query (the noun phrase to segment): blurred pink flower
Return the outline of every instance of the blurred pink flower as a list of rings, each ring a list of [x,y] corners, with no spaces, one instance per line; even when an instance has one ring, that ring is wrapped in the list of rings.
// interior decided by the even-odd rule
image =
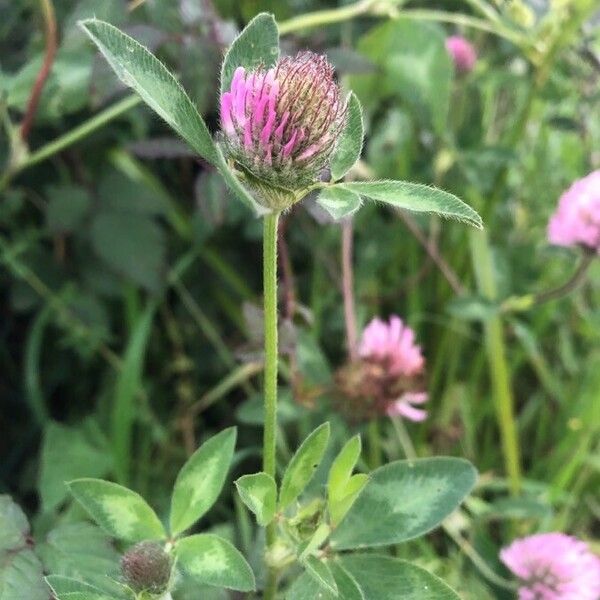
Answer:
[[[424,368],[424,359],[421,352],[421,347],[415,343],[415,335],[413,330],[404,324],[398,316],[392,316],[387,323],[378,318],[373,319],[364,330],[359,347],[359,354],[361,358],[384,363],[389,375],[410,377],[419,374]]]
[[[422,404],[426,402],[428,398],[428,394],[425,392],[407,392],[387,407],[387,414],[392,417],[395,416],[402,416],[412,421],[419,422],[425,420],[427,416],[427,411],[415,407],[414,404]]]
[[[469,72],[474,68],[477,58],[476,50],[472,44],[467,40],[464,37],[456,35],[457,36],[451,36],[446,39],[446,48],[453,60],[458,71],[465,72]]]
[[[501,551],[500,558],[504,563],[521,581],[518,600],[600,600],[600,558],[591,552],[587,544],[573,537],[560,533],[543,533],[516,540],[508,547]]]
[[[557,209],[550,219],[548,226],[548,238],[551,244],[563,246],[575,246],[580,245],[588,248],[600,255],[600,170],[596,170],[585,177],[574,182],[561,196]]]

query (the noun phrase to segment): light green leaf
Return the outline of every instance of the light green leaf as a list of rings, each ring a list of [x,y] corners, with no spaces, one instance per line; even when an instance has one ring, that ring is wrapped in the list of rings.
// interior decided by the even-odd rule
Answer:
[[[344,495],[346,486],[352,474],[354,468],[361,454],[361,440],[360,435],[356,435],[347,442],[334,460],[329,472],[328,483],[328,496],[336,498]]]
[[[331,522],[335,526],[342,521],[344,517],[355,501],[369,480],[369,475],[365,474],[356,474],[350,478],[345,488],[345,493],[339,497],[335,497],[329,501],[329,510]]]
[[[306,487],[312,478],[323,457],[329,439],[330,431],[330,424],[326,422],[313,431],[303,442],[288,464],[287,468],[282,481],[280,493],[280,507],[282,510],[288,507],[300,494]]]
[[[409,461],[397,461],[384,466],[372,472],[367,484],[331,537],[332,548],[339,550],[394,544],[420,536],[437,526],[458,506],[475,485],[477,474],[473,466],[467,460],[444,457],[439,457]]]
[[[265,13],[260,13],[253,19],[249,23],[233,42],[226,54],[222,65],[221,76],[221,93],[229,90],[235,70],[241,66],[248,70],[254,70],[259,67],[267,69],[275,64],[279,56],[279,31],[273,15]]]
[[[215,145],[204,122],[186,93],[175,78],[161,62],[139,43],[110,24],[96,19],[80,21],[80,25],[98,47],[122,82],[136,91],[149,106],[173,128],[177,133],[183,137],[198,154],[213,164],[217,161]]]
[[[96,523],[112,536],[116,538],[133,542],[156,539],[162,539],[166,537],[165,531],[160,521],[153,510],[140,495],[124,487],[114,483],[97,479],[78,479],[69,483],[68,487],[75,498],[89,514]]]
[[[338,140],[336,148],[331,158],[330,163],[331,175],[333,182],[341,179],[350,169],[360,157],[362,149],[364,132],[362,114],[362,108],[358,99],[354,93],[350,93],[348,101],[348,112],[347,123]]]
[[[332,573],[326,562],[319,559],[315,555],[310,555],[302,562],[309,576],[318,584],[320,588],[324,590],[335,598],[339,597],[337,585]]]
[[[224,587],[240,591],[250,591],[255,590],[255,581],[253,572],[241,553],[229,542],[215,535],[209,534],[200,534],[183,538],[177,542],[175,550],[179,565],[198,583]]]
[[[335,186],[388,204],[398,208],[419,212],[433,213],[445,218],[452,218],[480,229],[484,228],[481,217],[470,207],[454,195],[436,188],[424,185],[402,181],[383,180],[368,182],[350,182],[340,183]]]
[[[299,576],[294,582],[286,594],[286,600],[334,600],[337,596],[325,590],[310,574],[306,572]],[[330,562],[329,566],[334,577],[338,590],[338,597],[343,600],[365,600],[362,592],[354,578],[336,562]]]
[[[360,436],[356,435],[347,442],[334,461],[329,472],[328,485],[328,505],[331,521],[335,525],[340,522],[368,480],[368,475],[364,474],[351,475],[361,452],[361,441]]]
[[[58,575],[46,576],[46,581],[51,588],[58,600],[115,600],[115,596],[107,594],[92,586],[75,579]]]
[[[425,570],[410,563],[389,557],[369,554],[352,554],[341,557],[341,564],[347,572],[351,573],[362,591],[365,600],[396,600],[400,598],[404,600],[460,600],[458,595],[441,580]]]
[[[362,203],[361,199],[359,195],[349,190],[343,189],[337,186],[331,186],[323,189],[319,194],[316,202],[324,209],[325,209],[334,220],[340,220],[353,214],[359,209]]]
[[[89,422],[77,428],[71,428],[55,422],[49,421],[45,429],[42,444],[40,463],[39,491],[43,510],[48,511],[52,510],[61,504],[69,494],[65,482],[82,477],[101,477],[106,475],[112,464],[112,457],[107,443],[95,423]]]
[[[209,510],[216,500],[223,487],[232,460],[236,437],[236,428],[228,428],[208,440],[193,454],[180,471],[177,477],[173,491],[170,520],[171,530],[171,535],[177,535],[187,529]]]
[[[249,510],[255,514],[258,524],[262,526],[268,525],[272,520],[275,514],[277,499],[277,487],[273,477],[263,472],[247,475],[245,475],[236,480],[235,485],[242,500]]]

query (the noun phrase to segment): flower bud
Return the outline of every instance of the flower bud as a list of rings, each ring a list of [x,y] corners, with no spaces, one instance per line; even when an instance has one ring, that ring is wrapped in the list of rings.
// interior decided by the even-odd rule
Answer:
[[[126,552],[121,559],[121,570],[125,582],[135,593],[146,592],[157,595],[164,593],[167,589],[170,578],[172,562],[170,557],[157,542],[145,541],[135,545]]]
[[[474,68],[477,58],[476,50],[470,42],[461,36],[451,36],[446,39],[446,48],[454,63],[457,71],[464,73],[468,73]]]
[[[321,171],[327,167],[340,133],[346,122],[346,102],[342,100],[339,87],[335,81],[333,68],[325,57],[309,52],[302,52],[293,57],[284,57],[272,68],[248,72],[242,67],[236,68],[229,91],[223,93],[220,102],[221,138],[227,156],[242,173],[260,203],[270,210],[282,210],[301,198],[309,187],[319,180]]]

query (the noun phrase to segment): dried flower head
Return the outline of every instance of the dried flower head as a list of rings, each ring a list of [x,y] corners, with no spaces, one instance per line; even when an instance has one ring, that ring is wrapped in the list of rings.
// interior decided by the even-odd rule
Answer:
[[[284,57],[272,68],[248,72],[242,67],[236,68],[229,91],[222,94],[220,105],[222,139],[227,155],[243,173],[252,187],[257,191],[258,200],[266,203],[267,208],[280,210],[298,199],[298,194],[317,181],[322,171],[327,165],[346,120],[346,104],[334,79],[334,70],[325,57],[309,52],[302,52],[293,57]]]
[[[598,600],[600,596],[600,558],[592,553],[586,544],[576,538],[560,533],[543,533],[516,540],[508,547],[501,551],[500,557],[504,564],[520,579],[519,600]]]
[[[469,72],[474,68],[477,58],[476,50],[472,44],[462,36],[451,36],[446,39],[446,48],[452,59],[457,70],[464,73]]]
[[[423,421],[427,415],[426,411],[415,406],[427,402],[427,394],[422,391],[424,364],[424,360],[420,346],[416,345],[414,331],[403,323],[399,317],[393,315],[387,323],[375,317],[364,330],[359,347],[359,360],[351,363],[339,370],[336,376],[337,385],[344,397],[343,409],[355,420],[375,417],[379,415],[402,416],[413,421]]]
[[[600,254],[600,170],[596,170],[585,177],[576,181],[564,192],[559,201],[558,207],[548,223],[548,239],[553,244],[563,246],[582,246],[587,249]]]
[[[145,541],[135,545],[126,552],[121,559],[121,571],[125,582],[135,593],[146,592],[157,595],[164,593],[167,589],[170,578],[172,562],[170,557],[158,543],[150,541]]]

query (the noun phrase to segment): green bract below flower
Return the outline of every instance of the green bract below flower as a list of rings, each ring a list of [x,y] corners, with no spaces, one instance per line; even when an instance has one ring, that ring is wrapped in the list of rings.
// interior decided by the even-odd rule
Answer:
[[[243,173],[251,186],[257,193],[257,200],[273,210],[285,209],[313,184],[319,181],[321,173],[328,165],[340,134],[346,123],[347,101],[342,100],[339,87],[334,79],[334,70],[325,57],[309,52],[302,52],[293,57],[282,57],[273,68],[248,71],[243,67],[236,68],[229,90],[221,95],[220,112],[223,145],[228,156]]]

